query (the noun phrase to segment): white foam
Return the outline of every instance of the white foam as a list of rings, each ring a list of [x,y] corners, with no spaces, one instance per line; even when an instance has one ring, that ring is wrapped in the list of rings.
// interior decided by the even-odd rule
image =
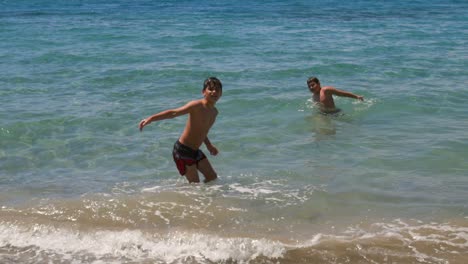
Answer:
[[[207,260],[215,262],[229,260],[233,260],[240,263],[247,262],[259,256],[265,256],[269,258],[280,258],[285,251],[285,246],[281,243],[265,239],[237,238],[226,238],[214,235],[177,232],[170,233],[166,235],[154,235],[136,230],[108,231],[97,231],[93,233],[82,233],[38,224],[28,228],[2,222],[0,226],[0,247],[8,246],[21,248],[34,247],[39,251],[62,255],[64,259],[78,259],[85,254],[91,254],[98,260],[109,259],[118,260],[123,258],[135,261],[141,261],[147,259],[157,260],[171,263],[175,261],[182,261],[188,258],[194,258],[198,260]]]
[[[228,186],[232,189],[240,193],[249,194],[254,195],[252,196],[256,197],[262,194],[272,194],[280,192],[276,190],[272,190],[265,188],[267,187],[249,186],[241,186],[240,184],[236,183]]]
[[[374,243],[373,239],[388,238],[392,238],[401,242],[396,245],[410,249],[413,257],[422,263],[449,263],[444,258],[451,255],[457,258],[461,255],[466,254],[468,247],[468,227],[448,224],[449,223],[424,223],[420,221],[405,221],[398,219],[391,222],[370,224],[371,226],[362,227],[358,226],[352,226],[342,233],[338,234],[314,234],[312,238],[297,245],[291,245],[291,247],[298,248],[305,248],[312,247],[329,242],[334,242],[345,245],[354,245],[358,251],[362,251],[361,243],[372,245],[372,249],[365,250],[376,250],[380,245]],[[432,253],[423,245],[435,245]],[[361,253],[362,258],[366,258],[366,253]],[[385,251],[385,254],[391,254],[391,251]]]
[[[411,225],[399,219],[391,223],[378,223],[374,225],[383,228],[383,232],[390,232],[400,234],[408,234],[410,238],[404,240],[409,243],[416,241],[450,245],[450,246],[462,249],[468,248],[468,227],[459,226],[455,226],[445,223],[430,223],[426,224],[419,222],[415,225]]]
[[[214,197],[234,198],[245,200],[256,200],[260,198],[265,201],[276,203],[279,206],[284,206],[294,204],[300,204],[309,200],[312,193],[321,188],[311,185],[302,186],[299,188],[287,188],[282,181],[260,181],[262,182],[246,183],[219,184],[205,185],[192,185],[156,186],[142,189],[142,193],[150,192],[153,193],[161,193],[166,192],[180,194],[191,198],[192,199],[206,199]]]

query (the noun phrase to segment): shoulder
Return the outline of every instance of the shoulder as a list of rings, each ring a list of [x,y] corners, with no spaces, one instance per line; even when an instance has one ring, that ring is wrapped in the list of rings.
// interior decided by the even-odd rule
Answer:
[[[325,86],[321,88],[323,89],[321,90],[327,91],[331,90],[335,90],[336,88],[332,86]]]
[[[326,87],[322,87],[321,91],[323,91],[325,93],[332,93],[337,90],[335,89],[337,88],[335,88],[331,86],[324,86]]]
[[[187,102],[185,106],[188,107],[192,108],[194,107],[198,107],[202,105],[202,104],[201,100],[191,100],[193,101],[189,101],[188,104]]]
[[[184,105],[176,109],[174,110],[183,114],[191,112],[198,108],[199,108],[200,104],[201,103],[196,100],[192,101],[187,102],[185,105]]]

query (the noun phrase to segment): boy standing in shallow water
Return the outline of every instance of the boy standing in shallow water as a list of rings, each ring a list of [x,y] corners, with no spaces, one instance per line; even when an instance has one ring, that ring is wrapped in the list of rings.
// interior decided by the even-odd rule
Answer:
[[[317,77],[310,77],[307,81],[308,88],[313,94],[313,101],[320,105],[320,110],[325,113],[336,113],[340,111],[340,109],[336,108],[333,97],[333,95],[344,97],[348,97],[357,99],[362,101],[364,100],[363,96],[356,95],[352,93],[340,90],[330,86],[321,87],[320,82]]]
[[[204,142],[211,155],[218,155],[218,150],[210,141],[207,135],[216,118],[218,111],[215,106],[216,103],[222,95],[222,85],[219,79],[212,77],[205,80],[202,92],[204,99],[191,101],[181,107],[160,112],[142,120],[139,125],[140,132],[147,125],[154,121],[169,119],[182,115],[189,114],[184,131],[174,146],[173,153],[173,157],[180,174],[185,176],[190,183],[195,182],[200,182],[198,174],[198,169],[205,177],[204,183],[217,179],[217,175],[204,153],[199,148]]]

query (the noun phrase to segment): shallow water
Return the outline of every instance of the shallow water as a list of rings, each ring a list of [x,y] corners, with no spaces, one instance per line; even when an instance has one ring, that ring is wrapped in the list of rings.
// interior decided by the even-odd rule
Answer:
[[[385,263],[465,263],[468,255],[468,165],[467,50],[467,4],[462,1],[396,2],[355,1],[351,3],[321,1],[241,2],[106,1],[98,4],[85,2],[1,2],[0,8],[0,263]],[[221,112],[209,136],[221,154],[208,157],[220,176],[218,182],[190,186],[177,172],[170,153],[185,124],[185,117],[150,124],[141,134],[137,127],[141,118],[200,97],[203,79],[215,75],[223,81],[224,93],[216,108]],[[305,80],[315,75],[325,84],[365,96],[364,102],[346,98],[334,98],[342,112],[338,115],[322,115],[313,107]]]

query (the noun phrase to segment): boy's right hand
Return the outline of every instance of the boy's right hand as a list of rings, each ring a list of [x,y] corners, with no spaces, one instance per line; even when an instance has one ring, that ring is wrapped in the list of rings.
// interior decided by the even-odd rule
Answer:
[[[139,124],[139,128],[140,132],[142,131],[144,126],[145,126],[149,123],[147,119],[142,119],[144,120],[141,120]]]

